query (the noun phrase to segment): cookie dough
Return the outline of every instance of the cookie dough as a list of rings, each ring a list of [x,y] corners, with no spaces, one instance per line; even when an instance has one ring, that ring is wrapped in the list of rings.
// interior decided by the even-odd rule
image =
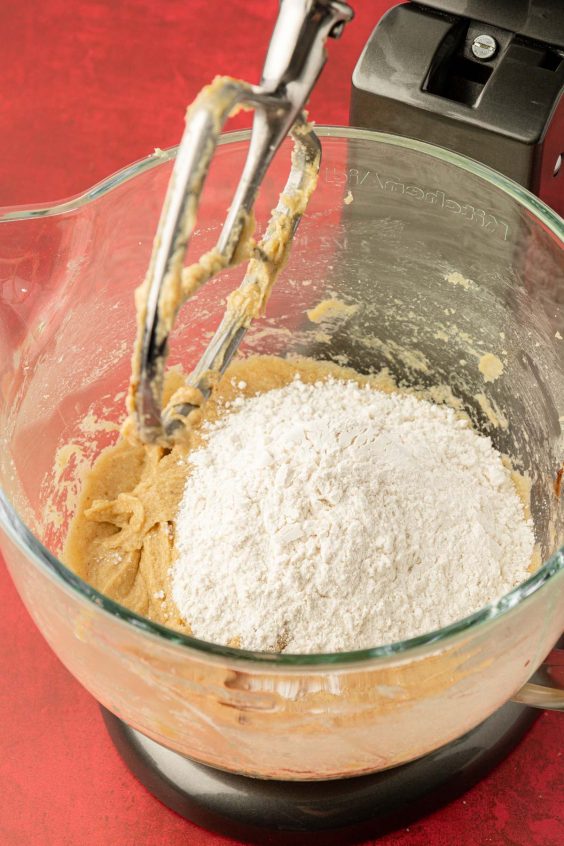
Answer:
[[[486,382],[493,382],[502,375],[504,368],[502,361],[493,353],[487,353],[482,355],[479,361],[479,370]]]

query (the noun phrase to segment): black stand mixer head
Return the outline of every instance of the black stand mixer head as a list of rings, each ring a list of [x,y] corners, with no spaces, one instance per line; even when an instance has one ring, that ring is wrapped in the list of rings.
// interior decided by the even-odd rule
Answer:
[[[396,6],[383,17],[368,40],[353,74],[350,122],[354,126],[398,134],[446,147],[490,166],[525,186],[558,212],[564,215],[564,96],[564,8],[558,0],[425,0]]]

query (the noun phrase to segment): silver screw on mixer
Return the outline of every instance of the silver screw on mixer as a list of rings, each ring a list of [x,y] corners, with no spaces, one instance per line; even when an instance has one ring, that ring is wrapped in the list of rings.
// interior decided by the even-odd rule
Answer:
[[[477,58],[481,60],[486,60],[490,59],[495,55],[498,46],[497,43],[493,37],[487,34],[481,34],[475,38],[471,46],[472,53]]]

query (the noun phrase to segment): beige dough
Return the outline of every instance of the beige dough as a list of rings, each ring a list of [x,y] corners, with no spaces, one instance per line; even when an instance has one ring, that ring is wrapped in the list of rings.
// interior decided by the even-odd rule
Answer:
[[[504,367],[502,362],[494,353],[486,353],[480,357],[478,368],[486,382],[493,382],[503,373]]]
[[[310,322],[318,324],[328,322],[345,320],[355,314],[359,308],[359,304],[348,304],[336,298],[331,298],[322,301],[313,308],[307,311],[307,316]]]

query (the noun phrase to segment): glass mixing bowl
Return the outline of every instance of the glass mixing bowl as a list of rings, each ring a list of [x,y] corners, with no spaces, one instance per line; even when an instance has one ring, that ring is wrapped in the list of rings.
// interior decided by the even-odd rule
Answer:
[[[377,771],[415,759],[466,733],[510,698],[562,709],[564,698],[555,676],[559,655],[546,670],[546,685],[526,683],[559,638],[564,620],[564,520],[557,479],[563,454],[564,386],[564,229],[562,221],[532,195],[493,171],[444,150],[404,139],[345,128],[324,128],[320,183],[297,235],[290,261],[273,292],[266,316],[249,331],[242,353],[304,354],[351,365],[364,373],[387,367],[398,382],[431,390],[436,398],[457,398],[475,423],[527,476],[541,568],[500,601],[453,625],[421,637],[360,652],[304,656],[256,654],[201,642],[143,619],[94,591],[58,560],[83,471],[102,448],[115,439],[127,383],[134,330],[133,291],[143,278],[174,152],[151,157],[116,174],[79,198],[51,207],[3,211],[0,220],[0,523],[3,552],[21,597],[38,627],[67,668],[105,707],[143,734],[193,759],[229,771],[269,778],[326,779]],[[214,244],[247,149],[248,133],[225,135],[213,165],[191,250],[195,256]],[[172,340],[171,363],[193,364],[221,317],[225,297],[241,276],[232,270],[207,285],[181,313]],[[258,219],[264,223],[288,171],[288,146],[275,161],[258,202]],[[332,296],[359,307],[328,323],[310,322],[305,311]],[[487,352],[499,357],[502,376],[488,383],[477,365]],[[417,467],[406,483],[417,497]]]

